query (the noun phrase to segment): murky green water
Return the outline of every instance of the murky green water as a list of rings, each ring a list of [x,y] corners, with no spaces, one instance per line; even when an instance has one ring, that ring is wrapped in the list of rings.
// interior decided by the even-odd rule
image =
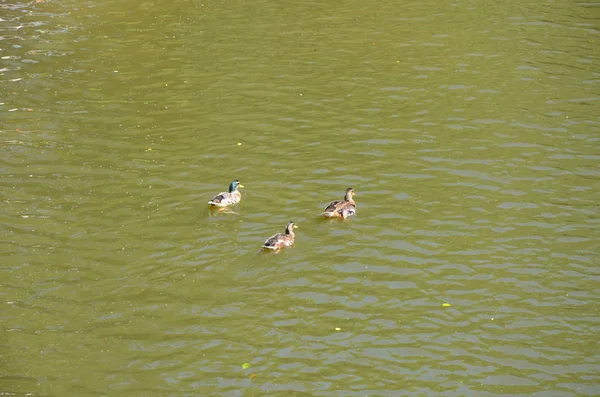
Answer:
[[[158,1],[53,1],[0,3],[2,200],[2,339],[0,395],[63,396],[585,396],[600,395],[597,346],[600,263],[599,3],[556,1],[370,3]],[[357,189],[358,216],[344,222],[323,221],[317,214],[329,201],[340,198],[348,185]],[[245,186],[243,201],[232,213],[210,213],[205,202],[238,177]],[[289,219],[299,224],[295,247],[276,255],[261,255],[259,247],[269,235],[282,230]]]

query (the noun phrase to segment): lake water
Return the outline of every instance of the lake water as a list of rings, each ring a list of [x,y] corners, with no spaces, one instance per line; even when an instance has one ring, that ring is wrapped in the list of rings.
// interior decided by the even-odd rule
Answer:
[[[0,395],[23,396],[516,396],[563,397],[600,395],[598,338],[600,293],[600,50],[600,3],[534,0],[495,2],[271,2],[38,0],[0,3],[2,227],[2,339]],[[357,216],[343,222],[323,220],[318,213],[351,186],[356,190]],[[211,212],[206,202],[235,179],[244,183],[242,202],[231,211]],[[289,219],[298,224],[295,246],[274,255],[258,250],[267,237],[283,230]]]

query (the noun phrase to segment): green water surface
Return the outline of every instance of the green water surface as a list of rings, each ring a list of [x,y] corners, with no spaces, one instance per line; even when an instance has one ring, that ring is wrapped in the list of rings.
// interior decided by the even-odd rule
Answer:
[[[560,397],[600,395],[598,339],[600,291],[600,94],[599,3],[558,0],[490,1],[348,2],[39,0],[28,2],[0,2],[0,56],[1,283],[0,396],[519,396]],[[356,190],[357,216],[343,222],[322,220],[318,213],[351,186]],[[265,255],[258,249],[267,237],[282,230],[290,219],[298,224],[295,246],[276,255]],[[244,183],[242,202],[231,211],[211,212],[206,203],[235,179]]]

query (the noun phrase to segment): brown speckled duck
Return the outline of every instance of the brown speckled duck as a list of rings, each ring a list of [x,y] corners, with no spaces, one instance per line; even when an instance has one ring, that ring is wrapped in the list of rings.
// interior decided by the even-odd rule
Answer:
[[[294,224],[291,220],[286,227],[285,233],[278,233],[274,235],[267,239],[262,247],[265,249],[272,250],[276,251],[286,247],[290,247],[294,243],[295,237],[294,229],[299,227]]]
[[[330,203],[325,209],[323,213],[324,216],[329,218],[338,217],[345,219],[350,216],[355,215],[356,211],[356,204],[353,197],[354,197],[355,193],[353,188],[349,187],[346,191],[344,200],[337,200]]]

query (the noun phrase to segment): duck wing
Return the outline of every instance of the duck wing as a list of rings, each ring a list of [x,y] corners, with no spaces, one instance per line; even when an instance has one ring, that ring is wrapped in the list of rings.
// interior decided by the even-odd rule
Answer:
[[[333,212],[339,209],[340,208],[340,204],[341,204],[346,200],[338,200],[331,202],[324,210],[324,212]]]
[[[280,233],[277,234],[271,237],[266,240],[263,246],[267,248],[276,248],[278,244],[280,241],[282,234]]]
[[[229,193],[227,192],[223,192],[213,197],[210,201],[210,203],[220,204],[221,203],[229,197]]]

